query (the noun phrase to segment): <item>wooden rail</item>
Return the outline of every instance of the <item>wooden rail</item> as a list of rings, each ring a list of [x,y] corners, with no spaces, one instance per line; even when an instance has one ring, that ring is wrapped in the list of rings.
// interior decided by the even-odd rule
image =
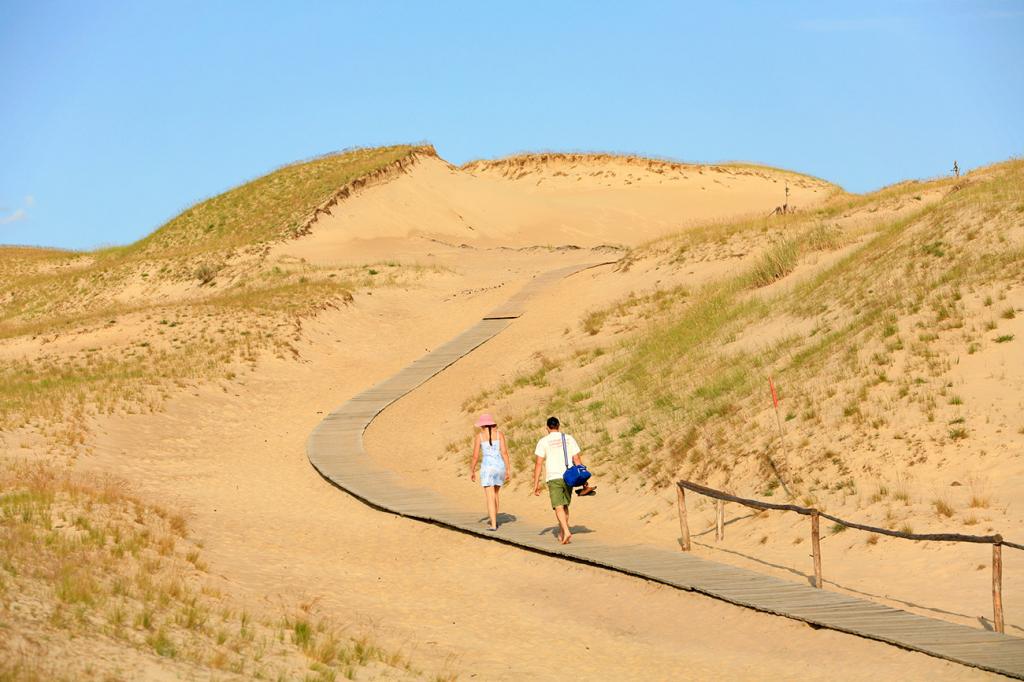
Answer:
[[[724,502],[732,502],[760,510],[790,511],[811,517],[811,538],[815,588],[822,588],[822,579],[819,519],[823,517],[845,527],[888,536],[919,541],[940,541],[991,544],[993,548],[992,571],[993,625],[998,633],[1004,633],[1004,617],[1002,605],[1002,546],[1024,550],[1024,545],[1004,540],[1001,535],[969,535],[953,533],[910,533],[871,526],[850,521],[828,514],[817,509],[790,504],[781,504],[740,497],[688,481],[677,481],[677,499],[682,536],[680,546],[683,551],[690,551],[691,547],[684,492],[688,490],[716,500],[715,541],[724,540]]]

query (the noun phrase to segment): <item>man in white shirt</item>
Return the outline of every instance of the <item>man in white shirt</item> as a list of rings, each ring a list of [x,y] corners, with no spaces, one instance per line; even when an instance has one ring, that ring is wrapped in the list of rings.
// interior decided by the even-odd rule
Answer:
[[[540,495],[540,475],[543,468],[552,507],[561,530],[558,540],[563,544],[568,544],[572,536],[569,525],[569,506],[571,502],[572,491],[563,479],[564,472],[572,465],[582,464],[579,447],[573,436],[560,432],[560,423],[557,417],[550,417],[547,421],[548,434],[539,440],[535,450],[536,459],[533,480],[535,497]],[[578,492],[582,495],[593,494],[593,489],[589,484]]]

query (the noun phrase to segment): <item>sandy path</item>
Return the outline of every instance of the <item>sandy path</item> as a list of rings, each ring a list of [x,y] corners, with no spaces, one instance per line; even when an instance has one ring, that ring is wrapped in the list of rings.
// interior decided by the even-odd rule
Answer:
[[[240,593],[270,606],[299,599],[316,600],[321,614],[374,631],[386,644],[405,645],[420,665],[431,668],[447,665],[464,676],[486,679],[561,679],[567,670],[590,679],[697,679],[720,676],[750,679],[835,679],[869,679],[899,671],[902,677],[979,680],[985,674],[921,655],[756,613],[655,584],[528,553],[374,511],[328,485],[307,464],[304,440],[324,413],[464,329],[524,279],[518,273],[506,286],[440,303],[439,291],[379,292],[308,326],[302,362],[267,361],[243,382],[203,387],[175,399],[164,414],[104,419],[94,456],[81,459],[81,467],[126,476],[143,493],[188,511],[194,533],[205,540],[207,563]],[[465,272],[461,288],[495,286],[505,276],[492,261]],[[395,457],[436,459],[436,454],[420,451],[414,429],[396,432]],[[573,609],[562,595],[586,586],[587,607]],[[549,268],[559,256],[529,256],[534,272]]]

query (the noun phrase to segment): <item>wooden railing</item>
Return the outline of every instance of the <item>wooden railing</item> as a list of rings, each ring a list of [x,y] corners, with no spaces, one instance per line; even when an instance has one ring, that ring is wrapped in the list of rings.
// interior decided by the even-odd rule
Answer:
[[[1024,550],[1024,545],[1007,541],[1000,534],[986,536],[951,533],[932,533],[928,534],[908,533],[856,523],[831,515],[816,509],[790,504],[781,504],[743,498],[688,481],[677,481],[677,496],[681,535],[681,550],[690,552],[691,544],[687,515],[685,494],[687,490],[716,500],[716,541],[724,540],[724,502],[732,502],[760,510],[790,511],[811,517],[811,540],[815,587],[822,588],[822,578],[819,523],[824,518],[846,527],[892,537],[922,541],[968,542],[992,545],[992,578],[993,622],[996,632],[1004,633],[1004,623],[1002,603],[1002,555],[1001,550],[1004,545],[1015,549]]]

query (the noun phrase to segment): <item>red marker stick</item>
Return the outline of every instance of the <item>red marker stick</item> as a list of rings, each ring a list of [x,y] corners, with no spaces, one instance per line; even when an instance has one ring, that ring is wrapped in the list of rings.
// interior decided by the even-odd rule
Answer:
[[[785,462],[784,466],[788,466],[788,457],[786,453],[784,435],[779,407],[779,401],[776,389],[772,379],[769,375],[769,384],[775,412],[776,414],[780,437],[780,446]],[[783,487],[786,491],[787,495],[792,496],[782,477],[776,472]]]

